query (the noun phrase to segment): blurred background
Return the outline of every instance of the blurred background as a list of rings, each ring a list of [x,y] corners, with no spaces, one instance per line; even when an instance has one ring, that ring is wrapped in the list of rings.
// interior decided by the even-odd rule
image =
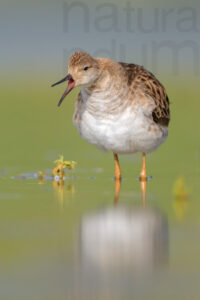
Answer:
[[[159,299],[198,299],[199,293],[200,242],[199,237],[200,223],[199,219],[200,173],[199,99],[200,59],[200,4],[195,0],[188,2],[182,1],[97,1],[29,0],[8,1],[0,0],[0,54],[1,106],[0,129],[1,142],[0,157],[0,225],[1,247],[0,295],[2,299],[108,299]],[[65,85],[52,89],[51,84],[62,78],[67,72],[67,62],[74,50],[84,50],[95,56],[112,58],[118,61],[138,63],[154,73],[165,86],[171,102],[171,120],[167,142],[147,158],[148,174],[154,177],[147,185],[146,210],[142,209],[142,194],[137,179],[141,166],[141,155],[120,156],[124,179],[117,209],[114,208],[114,183],[112,179],[114,170],[112,153],[103,153],[80,138],[72,123],[74,103],[79,90],[72,92],[59,109],[57,105]],[[68,173],[64,186],[53,186],[50,179],[39,185],[33,174],[41,171],[49,175],[54,166],[53,161],[61,155],[78,163],[74,173]]]

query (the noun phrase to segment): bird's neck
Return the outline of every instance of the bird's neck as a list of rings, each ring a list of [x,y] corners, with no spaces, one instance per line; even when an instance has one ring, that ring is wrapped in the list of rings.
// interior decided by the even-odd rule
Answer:
[[[104,92],[113,94],[113,92],[118,90],[122,90],[123,87],[125,87],[125,83],[123,80],[123,73],[119,64],[108,59],[102,59],[103,61],[100,65],[100,70],[99,76],[95,82],[90,86],[86,88],[85,89],[87,94],[95,94],[104,93]]]
[[[112,114],[119,111],[119,107],[125,107],[129,97],[129,90],[126,83],[120,75],[120,73],[114,73],[112,69],[104,69],[101,74],[97,81],[91,86],[86,88],[82,88],[81,92],[84,103],[85,102],[87,109],[94,114],[95,109],[99,112],[108,113],[112,110]]]

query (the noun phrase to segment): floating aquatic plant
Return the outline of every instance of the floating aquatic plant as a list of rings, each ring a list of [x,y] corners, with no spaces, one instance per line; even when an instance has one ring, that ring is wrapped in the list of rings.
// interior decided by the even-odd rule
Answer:
[[[44,175],[42,171],[39,171],[38,174],[38,179],[40,184],[42,184],[44,180]]]
[[[74,169],[76,164],[78,164],[74,161],[66,161],[64,160],[64,156],[62,155],[60,155],[59,159],[58,159],[53,162],[57,165],[56,166],[53,170],[52,175],[53,173],[54,178],[57,177],[55,178],[63,179],[64,175],[64,169],[67,169],[65,168],[72,170]]]

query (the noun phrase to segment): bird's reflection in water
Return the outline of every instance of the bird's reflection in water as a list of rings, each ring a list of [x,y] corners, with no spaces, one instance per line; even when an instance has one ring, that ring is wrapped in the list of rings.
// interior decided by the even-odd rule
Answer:
[[[134,205],[130,205],[120,204],[119,194],[121,185],[120,182],[115,182],[115,190],[114,205],[109,207],[102,208],[94,212],[83,217],[80,223],[78,238],[78,256],[75,274],[70,284],[69,295],[69,299],[110,299],[130,299],[149,299],[148,284],[158,272],[163,272],[166,268],[168,261],[168,222],[166,216],[157,209],[149,209],[146,203],[146,184],[140,182],[142,190],[142,199],[140,208]]]
[[[142,193],[142,205],[144,209],[146,206],[146,189],[147,181],[142,180],[141,182],[140,180],[140,185]],[[119,200],[119,198],[121,187],[121,180],[116,180],[115,183],[115,191],[114,204],[117,205]]]
[[[136,210],[130,207],[120,205],[113,208],[108,208],[86,217],[82,220],[81,227],[81,256],[84,267],[95,269],[100,272],[121,271],[121,270],[134,271],[150,270],[157,266],[162,266],[166,264],[168,260],[168,224],[166,219],[160,212],[155,210],[141,209]]]
[[[100,210],[84,217],[83,218],[80,225],[80,261],[81,287],[79,291],[83,288],[81,295],[87,295],[86,299],[94,299],[95,295],[102,295],[99,299],[103,299],[105,295],[109,296],[108,299],[122,299],[117,296],[124,290],[130,295],[136,278],[150,275],[149,279],[155,270],[161,271],[168,264],[168,222],[164,214],[156,209],[148,209],[145,202],[146,184],[141,185],[143,193],[142,197],[143,203],[140,208],[129,205],[122,205],[118,202],[120,186],[116,184],[115,197],[115,205]],[[92,292],[93,296],[89,296]]]

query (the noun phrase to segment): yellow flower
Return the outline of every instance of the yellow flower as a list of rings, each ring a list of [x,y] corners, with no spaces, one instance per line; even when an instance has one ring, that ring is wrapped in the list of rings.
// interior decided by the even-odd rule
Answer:
[[[72,169],[74,169],[76,164],[78,164],[74,161],[64,161],[64,163],[63,163],[65,168]]]
[[[59,159],[58,159],[53,162],[57,165],[56,166],[53,171],[53,174],[54,176],[57,175],[62,179],[64,176],[64,169],[66,168],[70,169],[70,170],[75,168],[75,165],[78,164],[74,161],[64,161],[64,156],[62,155],[60,155]]]

